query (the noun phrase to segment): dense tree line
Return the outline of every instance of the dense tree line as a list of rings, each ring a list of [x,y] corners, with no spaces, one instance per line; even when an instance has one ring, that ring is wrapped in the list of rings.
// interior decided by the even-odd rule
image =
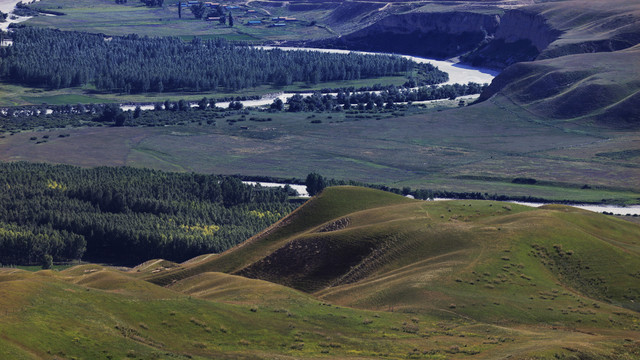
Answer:
[[[221,39],[203,41],[197,37],[187,44],[179,38],[152,38],[130,35],[123,37],[106,38],[101,35],[26,27],[13,30],[13,46],[0,49],[0,74],[3,79],[16,83],[57,89],[84,85],[89,83],[104,91],[129,93],[175,91],[214,91],[218,89],[235,90],[267,84],[280,86],[298,82],[314,84],[327,81],[348,80],[405,74],[416,69],[421,73],[437,72],[446,75],[428,64],[419,64],[400,57],[351,54],[337,54],[300,51],[264,50],[230,43]]]
[[[295,95],[287,100],[288,107],[288,111],[292,112],[307,111],[333,111],[339,108],[344,109],[348,109],[355,105],[360,110],[370,110],[384,108],[392,108],[395,103],[421,101],[443,99],[454,99],[459,96],[478,94],[487,86],[474,83],[468,84],[459,84],[436,86],[435,85],[420,87],[416,89],[406,88],[398,88],[394,86],[387,87],[383,90],[376,92],[357,92],[351,93],[348,91],[339,90],[336,96],[329,94],[322,95],[319,91],[309,96]],[[275,100],[272,109],[282,109],[279,105],[275,105]]]
[[[203,98],[197,102],[198,106],[194,108],[190,107],[188,102],[184,100],[159,102],[154,104],[154,111],[142,111],[138,109],[131,112],[124,112],[113,109],[115,104],[90,104],[25,106],[0,108],[0,132],[16,132],[22,130],[46,129],[70,127],[91,126],[105,126],[118,125],[115,120],[119,117],[120,121],[125,121],[119,126],[152,126],[181,125],[192,123],[215,125],[217,119],[240,114],[249,114],[245,110],[241,112],[232,108],[220,108],[216,104],[222,101],[230,101],[235,102],[255,99],[255,96],[237,96],[239,97],[211,98]],[[194,110],[209,110],[204,112]]]
[[[182,261],[203,253],[224,251],[260,231],[291,211],[293,207],[288,200],[287,190],[279,188],[264,188],[245,185],[238,178],[195,174],[171,173],[142,169],[105,167],[86,169],[76,167],[23,163],[6,163],[0,165],[0,262],[7,264],[40,262],[44,255],[51,255],[56,262],[82,258],[86,260],[132,264],[155,258]]]

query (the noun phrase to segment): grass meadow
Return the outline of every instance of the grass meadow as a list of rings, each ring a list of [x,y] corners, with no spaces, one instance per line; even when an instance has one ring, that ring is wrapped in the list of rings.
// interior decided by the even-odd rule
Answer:
[[[341,112],[337,113],[272,113],[256,111],[228,116],[213,123],[193,122],[175,126],[126,128],[104,127],[50,130],[5,134],[0,140],[0,160],[5,161],[31,161],[91,166],[106,165],[148,167],[165,170],[224,174],[263,175],[286,178],[303,178],[314,170],[326,177],[403,187],[540,197],[549,199],[597,202],[608,200],[637,204],[640,190],[640,173],[634,152],[619,153],[625,149],[633,149],[638,138],[632,135],[593,127],[565,128],[562,123],[538,119],[508,103],[507,99],[495,98],[501,107],[486,103],[460,108],[438,108],[376,113]],[[511,183],[519,176],[538,180],[534,185]],[[47,136],[46,142],[36,143],[30,138]],[[64,133],[70,137],[58,137]]]

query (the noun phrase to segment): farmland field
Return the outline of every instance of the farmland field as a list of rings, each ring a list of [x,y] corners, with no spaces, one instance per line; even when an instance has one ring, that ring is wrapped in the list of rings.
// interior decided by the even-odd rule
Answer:
[[[46,9],[64,13],[66,15],[55,17],[39,16],[28,21],[30,25],[58,28],[66,30],[83,31],[113,35],[125,35],[133,33],[151,36],[178,36],[188,40],[194,36],[205,38],[210,37],[219,37],[231,40],[251,41],[278,40],[324,37],[332,34],[327,29],[310,24],[311,21],[325,14],[328,10],[319,10],[295,13],[299,22],[289,23],[283,28],[268,27],[272,16],[283,16],[277,8],[245,7],[232,11],[236,21],[234,27],[196,19],[188,9],[183,9],[182,20],[178,16],[177,1],[165,1],[163,7],[149,8],[134,0],[126,4],[117,4],[108,0],[44,0],[32,5],[37,9]],[[257,19],[265,19],[268,25],[254,26],[246,26],[247,21]],[[257,10],[253,16],[245,14],[247,9]]]

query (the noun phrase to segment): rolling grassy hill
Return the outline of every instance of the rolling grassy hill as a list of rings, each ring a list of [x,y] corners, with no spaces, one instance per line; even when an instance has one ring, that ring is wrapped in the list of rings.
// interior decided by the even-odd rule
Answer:
[[[334,303],[374,310],[399,309],[413,312],[446,313],[452,312],[478,320],[533,323],[546,322],[608,324],[607,317],[614,311],[627,320],[636,316],[618,307],[638,311],[640,254],[640,229],[637,225],[609,217],[564,206],[546,206],[540,209],[488,201],[462,201],[430,202],[416,201],[368,189],[339,187],[327,189],[319,198],[314,198],[270,229],[240,246],[192,266],[188,264],[145,277],[154,283],[166,284],[208,272],[224,272],[277,283],[298,289]]]
[[[34,273],[13,269],[0,269],[0,357],[15,359],[49,358],[228,359],[320,358],[335,359],[361,359],[370,358],[453,359],[533,358],[632,359],[640,355],[640,318],[636,304],[640,291],[640,235],[640,226],[603,215],[581,211],[564,206],[547,206],[540,209],[489,201],[422,202],[375,190],[351,187],[339,187],[326,189],[286,218],[240,246],[219,255],[204,255],[180,264],[154,259],[131,269],[117,269],[91,264],[77,266],[63,271],[41,271]]]

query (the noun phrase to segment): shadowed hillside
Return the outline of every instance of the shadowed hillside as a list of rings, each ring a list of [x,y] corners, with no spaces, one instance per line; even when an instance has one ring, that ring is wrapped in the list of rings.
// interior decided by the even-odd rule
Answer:
[[[640,48],[636,46],[631,48],[611,53],[589,53],[563,56],[558,58],[516,64],[508,68],[497,77],[481,97],[481,101],[498,92],[535,114],[553,119],[569,119],[585,117],[596,121],[596,125],[617,128],[637,128],[640,124],[640,102],[636,101],[640,92]]]
[[[297,209],[289,215],[264,231],[225,253],[233,253],[233,256],[222,256],[190,266],[153,276],[150,280],[158,284],[166,285],[173,281],[186,278],[204,272],[212,271],[232,273],[240,270],[248,263],[259,260],[266,254],[277,249],[286,243],[287,239],[296,234],[307,231],[309,227],[314,227],[334,218],[356,211],[374,207],[398,203],[411,202],[411,200],[388,193],[362,188],[345,187],[340,191],[331,191],[324,193]],[[348,197],[342,196],[348,193]]]
[[[481,101],[497,93],[505,95],[536,115],[557,119],[576,119],[585,125],[594,122],[600,126],[637,129],[640,124],[640,102],[636,101],[640,90],[640,62],[638,46],[640,42],[640,5],[636,2],[620,0],[605,2],[589,0],[552,2],[536,5],[530,8],[544,17],[551,27],[562,33],[557,40],[549,44],[533,62],[519,63],[508,68],[494,80],[492,84],[481,96]]]

